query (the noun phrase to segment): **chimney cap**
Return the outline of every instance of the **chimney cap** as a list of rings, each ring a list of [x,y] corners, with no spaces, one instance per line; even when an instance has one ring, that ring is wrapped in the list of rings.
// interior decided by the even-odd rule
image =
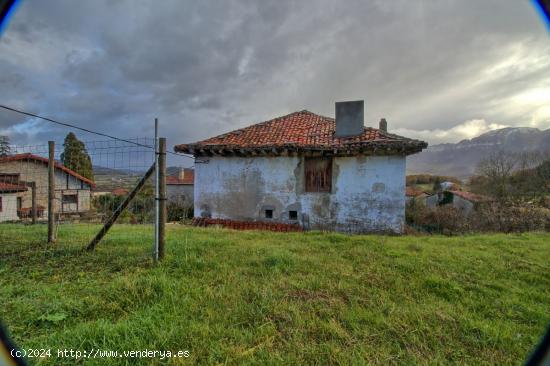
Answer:
[[[335,116],[336,128],[335,137],[349,137],[362,134],[364,130],[364,100],[357,100],[355,101],[343,101],[335,103]]]
[[[385,118],[381,118],[380,122],[379,123],[379,129],[385,132],[387,132],[387,122]]]

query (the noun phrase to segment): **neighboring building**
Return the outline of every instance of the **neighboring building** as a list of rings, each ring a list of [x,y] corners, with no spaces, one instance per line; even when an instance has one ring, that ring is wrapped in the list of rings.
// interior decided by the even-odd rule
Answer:
[[[194,170],[187,168],[181,168],[177,175],[169,176],[166,177],[166,189],[167,197],[168,201],[190,206],[192,206],[194,201]]]
[[[421,190],[417,189],[413,187],[408,186],[407,185],[405,194],[406,196],[406,202],[408,203],[414,200],[415,202],[420,203],[425,203],[426,198],[429,196],[427,193]]]
[[[304,110],[195,143],[175,146],[175,151],[194,155],[196,159],[195,172],[194,208],[195,216],[242,221],[256,221],[297,224],[305,228],[351,232],[402,232],[404,227],[405,205],[405,170],[406,156],[418,152],[427,147],[427,143],[387,133],[387,121],[381,119],[379,129],[363,126],[363,101],[336,103],[336,119],[325,117]]]
[[[7,183],[0,181],[0,222],[10,221],[14,221],[19,220],[18,211],[18,205],[20,201],[17,195],[28,190],[26,186],[19,184],[15,184]]]
[[[128,189],[122,188],[114,188],[110,193],[111,195],[116,196],[124,196],[128,195],[129,191]],[[95,196],[95,191],[94,194]]]
[[[451,205],[456,208],[460,210],[466,214],[468,214],[474,209],[475,205],[479,203],[488,201],[487,197],[479,195],[469,192],[465,191],[453,190],[447,190],[436,193],[430,196],[425,199],[426,205],[431,208],[444,205]]]
[[[453,189],[457,187],[456,183],[449,181],[444,181],[439,184],[440,189],[443,190],[449,190]]]
[[[36,203],[42,217],[47,217],[48,211],[43,209],[47,206],[48,178],[48,159],[43,157],[28,153],[12,155],[0,158],[0,175],[14,177],[18,183],[28,186],[34,184],[36,188]],[[55,166],[55,190],[56,198],[54,205],[56,212],[63,214],[83,213],[89,211],[91,198],[91,190],[94,186],[94,182],[84,177],[56,161]],[[18,207],[23,216],[32,209],[32,191],[29,189],[17,193]]]

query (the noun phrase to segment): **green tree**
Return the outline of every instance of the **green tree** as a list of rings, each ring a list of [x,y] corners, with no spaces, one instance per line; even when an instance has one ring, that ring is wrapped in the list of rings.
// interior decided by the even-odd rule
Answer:
[[[86,178],[93,180],[94,178],[91,158],[88,154],[84,143],[78,139],[74,133],[70,132],[65,138],[63,146],[64,146],[64,150],[60,157],[64,165]]]
[[[10,141],[8,136],[0,136],[0,157],[10,155],[11,152]]]

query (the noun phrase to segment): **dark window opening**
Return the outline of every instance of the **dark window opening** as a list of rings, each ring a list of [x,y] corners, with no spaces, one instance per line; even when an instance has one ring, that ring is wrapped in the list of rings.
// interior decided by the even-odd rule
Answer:
[[[273,210],[271,209],[266,209],[265,212],[265,218],[271,219],[272,217],[273,219]]]
[[[331,192],[332,184],[332,158],[305,158],[305,192]]]
[[[64,194],[62,198],[62,203],[65,204],[77,204],[78,202],[78,195],[76,194]]]
[[[298,219],[298,215],[297,211],[292,210],[290,211],[289,212],[289,220],[296,220]]]
[[[2,212],[2,197],[0,197],[0,212]]]
[[[19,210],[22,209],[22,197],[17,197],[16,203],[17,207],[15,207]]]

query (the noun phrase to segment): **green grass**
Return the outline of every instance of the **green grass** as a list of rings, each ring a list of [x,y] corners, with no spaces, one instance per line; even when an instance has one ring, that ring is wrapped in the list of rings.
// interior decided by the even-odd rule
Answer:
[[[101,365],[106,364],[345,364],[521,364],[538,341],[550,320],[550,234],[484,235],[457,237],[425,236],[348,236],[332,233],[286,233],[248,232],[168,226],[167,259],[156,267],[150,260],[151,227],[117,225],[92,254],[80,250],[98,228],[86,225],[63,226],[57,247],[45,249],[46,226],[0,225],[0,315],[15,341],[23,348],[56,348],[124,350],[190,350],[188,359],[86,359],[83,364]],[[52,356],[34,363],[43,364],[73,364],[77,361]]]

